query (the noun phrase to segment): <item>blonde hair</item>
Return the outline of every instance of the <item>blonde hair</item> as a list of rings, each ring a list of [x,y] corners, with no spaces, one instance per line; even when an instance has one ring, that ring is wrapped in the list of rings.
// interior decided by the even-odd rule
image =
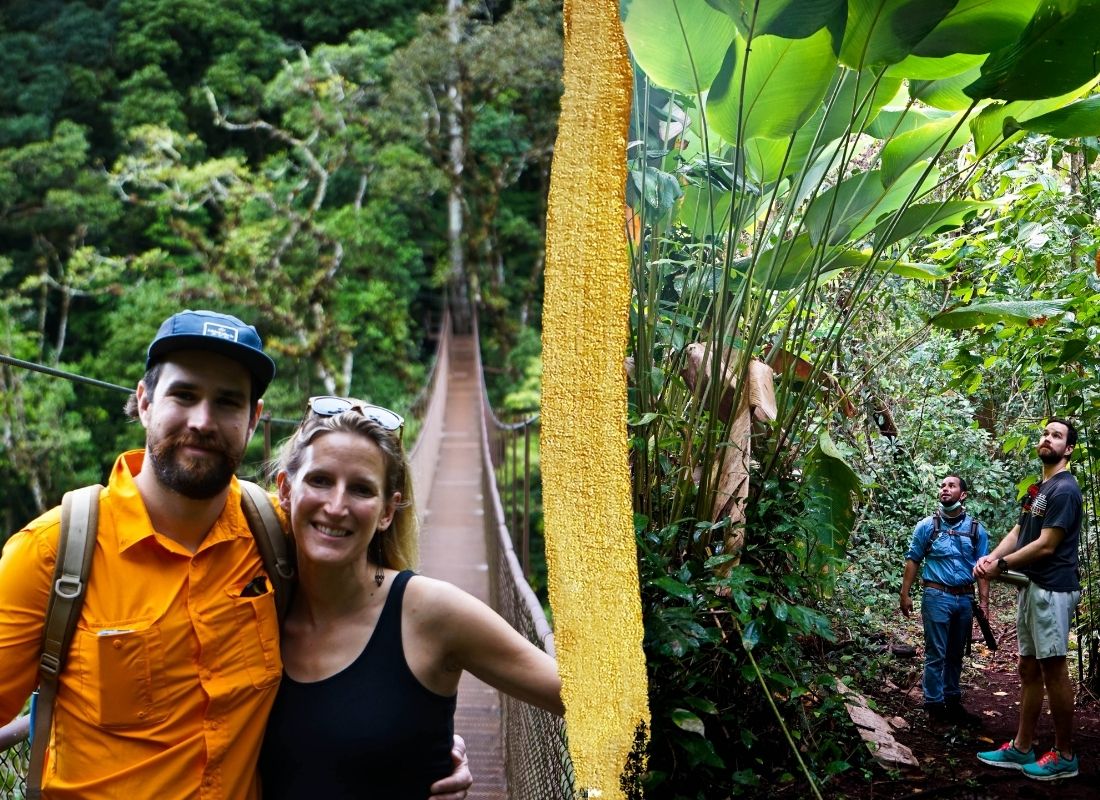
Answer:
[[[332,416],[309,415],[281,448],[275,470],[285,471],[292,480],[302,466],[306,448],[322,436],[332,433],[346,433],[358,435],[374,443],[382,453],[385,467],[384,496],[389,499],[396,491],[402,495],[390,525],[384,530],[377,530],[370,546],[370,555],[384,567],[399,570],[414,569],[418,561],[418,522],[413,494],[412,475],[401,443],[399,431],[391,431],[354,409]]]

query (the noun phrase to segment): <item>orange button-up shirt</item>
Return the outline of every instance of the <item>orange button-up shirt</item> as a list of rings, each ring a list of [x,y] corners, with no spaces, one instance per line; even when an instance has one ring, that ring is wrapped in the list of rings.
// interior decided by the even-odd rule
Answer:
[[[281,673],[276,610],[273,594],[242,598],[242,589],[265,570],[240,506],[240,488],[234,479],[224,510],[195,554],[154,530],[132,477],[141,469],[143,450],[120,455],[100,500],[99,529],[84,606],[59,684],[43,792],[50,799],[73,798],[242,799],[259,797],[256,763],[266,722]],[[43,626],[57,550],[60,510],[53,509],[10,538],[0,558],[0,720],[13,719],[36,684]]]

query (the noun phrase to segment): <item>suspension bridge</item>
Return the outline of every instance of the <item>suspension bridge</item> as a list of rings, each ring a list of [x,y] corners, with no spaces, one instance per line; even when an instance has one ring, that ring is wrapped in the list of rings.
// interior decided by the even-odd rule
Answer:
[[[536,417],[509,424],[501,422],[491,408],[486,391],[475,324],[471,332],[453,333],[448,316],[444,318],[430,381],[414,409],[421,423],[420,433],[409,454],[418,508],[422,516],[419,573],[454,583],[493,607],[531,641],[554,656],[553,634],[542,607],[525,577],[530,565],[528,528],[530,488],[529,455]],[[559,717],[504,696],[466,672],[460,682],[454,730],[465,738],[474,784],[468,796],[472,800],[570,800],[574,797],[573,770],[567,748],[564,723]],[[0,800],[23,800],[28,751],[25,716],[0,729]],[[270,447],[270,419],[264,425],[265,450]]]

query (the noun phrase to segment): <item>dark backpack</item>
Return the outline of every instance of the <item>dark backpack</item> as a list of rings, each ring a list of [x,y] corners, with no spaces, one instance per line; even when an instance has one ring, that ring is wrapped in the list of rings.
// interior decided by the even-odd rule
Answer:
[[[927,557],[930,552],[935,541],[940,535],[943,525],[943,519],[941,513],[938,511],[933,514],[934,524],[933,531],[927,542],[924,557]],[[974,555],[977,556],[977,549],[979,521],[971,515],[971,522],[969,532],[969,537],[971,541]],[[962,535],[961,532],[951,531],[956,535]]]

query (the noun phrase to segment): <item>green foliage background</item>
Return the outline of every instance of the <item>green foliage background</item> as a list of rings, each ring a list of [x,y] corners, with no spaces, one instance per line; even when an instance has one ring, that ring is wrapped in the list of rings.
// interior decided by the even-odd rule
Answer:
[[[483,333],[507,383],[520,378],[527,364],[503,361],[517,339],[539,329],[543,212],[560,85],[560,6],[544,0],[474,4],[458,9],[454,36],[441,1],[182,0],[12,0],[0,10],[0,353],[127,386],[134,385],[143,371],[143,350],[162,318],[183,307],[214,307],[256,323],[280,370],[265,400],[273,417],[296,419],[303,398],[315,393],[349,393],[401,408],[421,388],[446,293],[467,297],[482,309]],[[71,486],[101,479],[116,451],[142,445],[141,433],[120,414],[123,395],[0,366],[0,404],[7,424],[0,440],[0,494],[7,499],[1,537],[54,503]],[[460,270],[447,263],[446,197],[453,190],[464,198]],[[463,148],[460,170],[449,159],[451,117]]]

